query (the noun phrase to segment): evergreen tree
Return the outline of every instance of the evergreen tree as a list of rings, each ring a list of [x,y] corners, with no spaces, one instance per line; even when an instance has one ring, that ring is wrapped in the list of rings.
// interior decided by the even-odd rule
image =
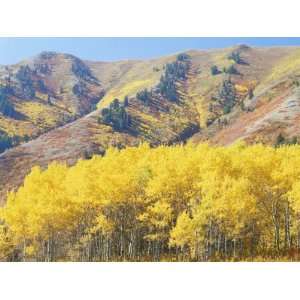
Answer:
[[[213,75],[217,75],[221,73],[221,72],[216,65],[213,65],[211,68],[211,74]]]
[[[126,95],[124,98],[124,107],[128,107],[129,103],[129,97]]]
[[[114,99],[113,101],[108,108],[106,108],[102,109],[101,114],[101,118],[99,119],[100,123],[101,121],[105,124],[112,126],[114,130],[121,131],[129,128],[129,127],[131,123],[131,119],[125,108],[124,104],[122,105],[118,99]]]
[[[8,99],[8,91],[6,87],[0,87],[0,112],[4,115],[13,118],[16,116],[16,113],[14,108],[10,101]]]
[[[18,80],[20,84],[21,90],[21,94],[20,96],[26,99],[33,99],[35,96],[35,90],[32,78],[31,77],[33,73],[33,72],[29,66],[27,65],[20,67],[16,75],[16,77]]]
[[[7,149],[11,148],[13,144],[11,137],[8,136],[5,132],[1,131],[0,132],[0,153],[4,152]]]
[[[182,53],[177,56],[177,61],[187,61],[191,58],[190,57],[189,55],[185,53]]]
[[[243,64],[244,62],[240,55],[241,54],[237,51],[233,51],[228,57],[228,58],[233,60],[235,63],[239,64]]]
[[[152,93],[150,92],[145,88],[145,89],[141,91],[136,94],[136,98],[144,103],[144,104],[149,105],[150,101],[151,101]]]
[[[228,74],[235,75],[239,74],[237,70],[234,66],[235,65],[233,65],[229,66],[230,67],[224,69],[224,72]]]
[[[276,139],[275,146],[276,147],[278,147],[284,144],[285,144],[286,141],[283,135],[282,134],[281,132],[277,137]]]
[[[226,80],[224,80],[221,87],[219,91],[219,101],[220,103],[223,107],[224,114],[225,114],[229,113],[236,102],[236,93],[234,85],[230,79]]]

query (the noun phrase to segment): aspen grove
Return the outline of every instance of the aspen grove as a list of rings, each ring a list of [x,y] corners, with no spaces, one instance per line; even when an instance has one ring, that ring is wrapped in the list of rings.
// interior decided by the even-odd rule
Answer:
[[[53,162],[44,171],[35,166],[19,189],[8,194],[6,203],[0,212],[0,260],[5,261],[227,261],[284,259],[299,260],[300,254],[300,145],[281,146],[276,148],[259,144],[248,146],[242,142],[227,147],[192,144],[152,148],[146,144],[120,150],[110,147],[104,156],[95,156],[88,160],[80,160],[72,167]]]

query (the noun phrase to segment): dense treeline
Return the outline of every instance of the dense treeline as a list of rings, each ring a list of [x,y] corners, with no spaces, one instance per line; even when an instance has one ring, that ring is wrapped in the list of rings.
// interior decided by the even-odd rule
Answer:
[[[225,114],[230,113],[230,112],[236,103],[236,93],[235,86],[231,80],[230,78],[223,81],[218,94],[218,99],[223,108],[223,113]]]
[[[228,57],[228,59],[230,59],[234,61],[235,63],[240,64],[247,64],[241,56],[239,51],[233,51]]]
[[[10,136],[4,131],[0,129],[0,154],[6,150],[10,148],[18,145],[22,142],[28,142],[30,138],[29,137],[28,135],[22,136],[15,135],[11,136]]]
[[[10,117],[15,117],[16,113],[14,108],[8,98],[9,88],[7,87],[0,86],[0,112],[4,115]]]
[[[27,65],[25,66],[21,66],[18,71],[16,75],[17,81],[18,79],[20,91],[17,91],[17,95],[22,98],[27,99],[33,99],[35,96],[35,92],[34,83],[32,79],[33,70]]]
[[[188,71],[190,67],[190,56],[184,53],[177,55],[175,62],[167,63],[164,67],[164,74],[162,75],[158,84],[154,89],[149,91],[145,89],[141,91],[136,94],[136,98],[143,102],[147,105],[150,103],[152,97],[156,94],[161,95],[171,102],[175,102],[179,101],[179,95],[177,89],[177,85],[179,81],[183,81],[187,79]]]
[[[13,141],[11,137],[7,135],[7,133],[2,131],[1,129],[0,131],[0,153],[4,152],[7,149],[11,148],[13,145]]]
[[[136,97],[138,100],[142,101],[145,105],[149,105],[150,102],[153,95],[153,91],[151,90],[149,91],[146,89],[141,90],[143,91],[137,92]]]
[[[184,80],[187,78],[187,73],[189,69],[189,59],[190,59],[188,55],[183,53],[178,55],[176,61],[171,63],[166,64],[165,69],[165,73],[161,76],[160,81],[157,87],[160,93],[164,96],[170,101],[174,102],[179,100],[179,94],[178,96],[176,85],[177,81]]]
[[[43,172],[36,166],[26,178],[23,186],[17,191],[9,194],[6,205],[1,211],[0,244],[1,260],[24,260],[51,261],[55,260],[100,261],[188,260],[199,261],[216,260],[299,259],[300,235],[300,146],[296,145],[284,146],[275,148],[261,145],[247,146],[239,144],[228,147],[214,147],[203,144],[197,146],[193,145],[151,148],[147,145],[119,150],[110,148],[104,157],[96,156],[89,160],[80,161],[73,167],[53,163]]]
[[[129,102],[127,95],[124,99],[123,103],[120,102],[119,99],[114,99],[108,108],[103,108],[101,112],[101,116],[98,121],[108,125],[111,125],[114,129],[119,131],[128,129],[131,123],[131,118],[126,108],[128,106]]]

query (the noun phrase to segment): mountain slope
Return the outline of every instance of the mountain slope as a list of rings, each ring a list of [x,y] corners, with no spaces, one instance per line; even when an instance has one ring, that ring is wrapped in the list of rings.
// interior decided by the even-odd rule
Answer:
[[[0,71],[0,77],[1,95],[7,99],[15,112],[10,114],[3,112],[0,116],[0,129],[10,135],[24,136],[35,137],[48,130],[64,124],[73,120],[91,111],[100,100],[104,93],[104,89],[88,68],[83,61],[71,55],[54,53],[55,52],[44,52],[39,55],[31,59],[23,61],[16,65],[3,67]]]
[[[204,141],[226,145],[242,138],[250,143],[259,142],[274,144],[279,134],[289,140],[300,135],[299,121],[300,117],[300,49],[292,47],[272,48],[252,48],[243,45],[235,47],[208,51],[188,51],[183,55],[173,55],[146,61],[94,62],[81,60],[71,55],[45,52],[35,58],[13,66],[3,67],[0,71],[2,87],[12,87],[7,91],[7,98],[19,115],[15,116],[0,115],[0,129],[8,134],[27,135],[33,140],[8,150],[0,155],[0,179],[1,199],[4,200],[7,191],[20,185],[24,177],[35,164],[45,168],[50,161],[57,160],[72,164],[79,158],[88,158],[94,153],[103,153],[109,146],[124,147],[145,141],[154,146],[189,141],[196,143]],[[16,74],[25,68],[25,79]]]

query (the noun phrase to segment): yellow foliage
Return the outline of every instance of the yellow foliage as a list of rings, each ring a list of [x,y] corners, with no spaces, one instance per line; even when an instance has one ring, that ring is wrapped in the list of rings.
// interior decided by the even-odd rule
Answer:
[[[186,245],[190,245],[193,241],[193,240],[190,233],[195,232],[192,219],[190,218],[186,212],[183,212],[182,214],[178,216],[177,222],[175,227],[173,229],[170,234],[170,245],[172,246],[176,245],[182,247]]]
[[[150,79],[147,79],[143,80],[136,80],[123,85],[122,88],[120,88],[113,90],[109,91],[109,93],[102,98],[98,105],[100,109],[108,105],[116,98],[120,99],[121,101],[123,100],[125,96],[130,95],[130,96],[134,95],[139,91],[147,87],[151,87],[153,83],[154,82]]]
[[[110,148],[103,157],[95,156],[89,160],[79,160],[75,166],[70,167],[53,162],[44,172],[38,167],[33,168],[18,191],[9,194],[6,205],[1,211],[0,244],[1,259],[9,259],[13,251],[17,251],[19,257],[40,260],[105,260],[114,259],[131,260],[143,257],[154,260],[179,252],[187,254],[189,259],[206,259],[220,257],[234,259],[238,256],[245,260],[254,253],[267,256],[284,249],[296,247],[299,238],[300,194],[300,146],[287,146],[276,148],[260,145],[246,146],[243,142],[227,147],[214,147],[206,144],[196,145],[161,146],[154,149],[145,144],[120,150]]]
[[[242,85],[236,84],[235,87],[235,89],[238,95],[244,96],[248,94],[248,87],[244,85]]]
[[[296,49],[293,51],[288,55],[283,58],[279,63],[274,66],[269,75],[266,79],[267,82],[277,80],[293,72],[299,72],[300,70],[300,49]]]

